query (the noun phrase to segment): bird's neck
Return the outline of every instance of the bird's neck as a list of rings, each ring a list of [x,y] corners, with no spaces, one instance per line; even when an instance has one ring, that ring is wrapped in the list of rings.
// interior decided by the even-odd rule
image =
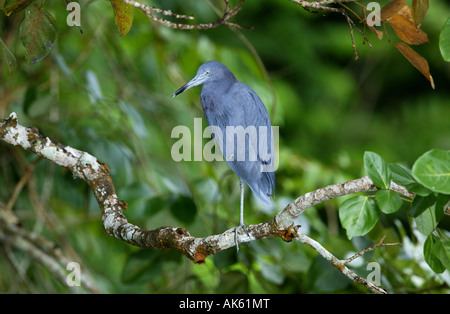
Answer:
[[[223,94],[228,92],[231,88],[237,81],[236,77],[231,72],[227,74],[225,78],[222,77],[221,79],[207,82],[203,87],[203,90],[208,91],[214,91],[213,94],[218,95],[223,95]]]

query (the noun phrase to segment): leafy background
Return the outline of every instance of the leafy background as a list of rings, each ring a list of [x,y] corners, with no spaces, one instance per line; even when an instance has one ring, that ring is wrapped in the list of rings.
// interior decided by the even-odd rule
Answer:
[[[364,44],[359,32],[354,32],[359,59],[355,62],[347,23],[339,14],[312,14],[288,1],[247,1],[233,21],[255,28],[250,31],[220,27],[211,30],[189,31],[174,30],[152,22],[139,11],[135,9],[133,25],[126,36],[119,37],[111,5],[108,1],[81,1],[81,28],[67,26],[64,2],[46,1],[43,7],[53,18],[58,30],[57,39],[50,53],[39,62],[30,65],[20,31],[27,10],[6,16],[0,13],[0,37],[15,57],[16,64],[4,56],[0,76],[0,117],[6,117],[14,111],[23,125],[36,127],[44,134],[62,143],[88,152],[109,165],[119,198],[127,201],[129,210],[125,213],[129,221],[144,228],[154,228],[165,225],[184,227],[198,237],[221,232],[236,224],[238,219],[239,187],[237,178],[224,163],[173,161],[170,154],[172,144],[171,131],[177,125],[193,126],[194,117],[203,117],[197,87],[171,101],[171,94],[194,75],[199,65],[212,59],[225,63],[239,79],[252,87],[260,96],[271,114],[272,124],[280,127],[280,164],[276,174],[276,197],[272,207],[261,207],[247,190],[245,220],[248,225],[266,221],[296,197],[317,188],[366,175],[364,151],[376,152],[388,163],[400,163],[410,168],[421,155],[433,148],[450,150],[450,88],[450,66],[442,58],[439,48],[439,33],[450,15],[450,5],[444,0],[433,0],[421,27],[428,35],[430,43],[413,48],[428,60],[436,89],[385,39],[380,41],[374,34],[366,32],[373,49]],[[285,243],[280,239],[266,239],[242,246],[238,256],[232,248],[209,258],[205,265],[195,265],[175,251],[157,251],[135,248],[104,234],[97,204],[85,183],[74,179],[70,173],[46,161],[39,161],[32,178],[15,203],[14,210],[24,226],[52,240],[81,263],[82,271],[89,272],[99,291],[111,293],[145,292],[160,293],[344,293],[367,292],[365,288],[353,284],[310,248],[298,243]],[[339,206],[350,198],[343,197],[307,210],[299,219],[301,231],[318,241],[339,258],[345,258],[377,242],[385,234],[387,242],[403,242],[402,246],[380,248],[349,264],[354,271],[365,278],[367,263],[375,261],[381,265],[382,286],[395,293],[448,293],[449,273],[436,274],[424,260],[424,243],[427,238],[417,227],[416,219],[409,215],[411,204],[406,202],[393,214],[381,212],[379,220],[367,235],[349,238],[339,219]],[[68,292],[67,285],[56,280],[52,273],[22,251],[12,248],[0,233],[0,292]],[[25,169],[37,157],[3,143],[0,147],[0,201],[6,204]],[[201,23],[218,19],[212,6],[223,7],[222,1],[166,1],[153,1],[154,6],[194,15]],[[441,237],[448,237],[449,219],[446,215],[437,226]],[[268,80],[257,60],[257,55],[267,69]]]

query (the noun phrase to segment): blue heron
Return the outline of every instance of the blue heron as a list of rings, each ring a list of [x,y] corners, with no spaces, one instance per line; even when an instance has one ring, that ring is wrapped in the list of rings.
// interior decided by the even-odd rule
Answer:
[[[262,101],[252,88],[236,79],[233,73],[222,63],[215,61],[209,61],[200,66],[195,77],[173,94],[172,98],[194,86],[203,84],[201,95],[201,102],[205,117],[207,121],[227,163],[240,179],[240,219],[239,226],[230,229],[221,234],[217,241],[226,233],[234,229],[234,237],[237,250],[238,246],[237,233],[239,228],[243,228],[247,235],[249,235],[244,222],[244,196],[245,182],[257,197],[266,204],[270,204],[270,197],[275,191],[275,182],[274,165],[275,159],[273,135],[269,115]]]

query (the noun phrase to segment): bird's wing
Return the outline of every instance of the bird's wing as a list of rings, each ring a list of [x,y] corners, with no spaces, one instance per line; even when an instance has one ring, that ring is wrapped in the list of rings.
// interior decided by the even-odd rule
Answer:
[[[274,140],[272,132],[271,123],[268,113],[263,103],[257,94],[249,87],[246,84],[238,82],[230,92],[232,96],[231,105],[234,109],[229,109],[236,114],[231,119],[235,125],[242,125],[244,132],[247,136],[244,149],[248,150],[248,157],[250,162],[228,162],[230,166],[239,176],[245,180],[250,187],[260,199],[267,203],[271,194],[275,187],[274,164],[275,159]],[[227,143],[232,139],[227,138]]]
[[[208,93],[202,93],[201,102],[207,121],[213,132],[224,157],[228,164],[237,175],[246,182],[258,198],[267,203],[274,188],[275,182],[274,172],[268,166],[273,165],[274,155],[274,149],[270,118],[264,105],[259,97],[250,87],[243,83],[237,81],[226,94]]]
[[[233,93],[233,106],[241,108],[242,115],[236,119],[245,129],[250,131],[254,127],[257,135],[258,136],[249,136],[250,144],[250,149],[253,149],[252,153],[256,154],[258,160],[264,164],[270,163],[274,156],[274,141],[271,126],[271,122],[266,108],[260,98],[250,87],[243,83],[238,82],[235,86],[237,87]]]

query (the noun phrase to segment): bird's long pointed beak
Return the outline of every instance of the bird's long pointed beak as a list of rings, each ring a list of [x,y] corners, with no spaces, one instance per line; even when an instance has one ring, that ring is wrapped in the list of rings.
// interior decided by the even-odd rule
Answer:
[[[207,78],[207,76],[203,73],[196,76],[191,80],[187,83],[181,87],[173,94],[171,98],[173,98],[178,95],[192,87],[202,84]]]

